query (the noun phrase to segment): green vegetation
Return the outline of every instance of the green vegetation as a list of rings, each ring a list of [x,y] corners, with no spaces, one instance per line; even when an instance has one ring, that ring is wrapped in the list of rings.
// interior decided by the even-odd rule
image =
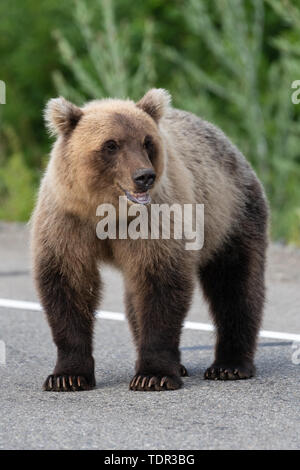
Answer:
[[[272,237],[300,245],[300,107],[291,102],[292,82],[300,79],[300,9],[296,0],[253,0],[246,2],[239,0],[191,0],[166,2],[162,0],[147,0],[143,2],[132,2],[128,0],[70,0],[66,2],[55,0],[22,0],[2,0],[0,6],[1,62],[0,77],[7,85],[7,105],[0,105],[0,218],[11,220],[26,220],[29,216],[41,173],[46,163],[50,145],[42,122],[42,109],[48,98],[61,94],[79,104],[88,99],[110,96],[138,98],[151,86],[165,87],[172,93],[174,105],[196,113],[220,126],[244,153],[251,162],[265,186],[272,209]]]

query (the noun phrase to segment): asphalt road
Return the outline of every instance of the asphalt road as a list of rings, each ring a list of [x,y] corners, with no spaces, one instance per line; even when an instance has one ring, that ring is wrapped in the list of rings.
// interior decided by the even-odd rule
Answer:
[[[184,388],[177,391],[156,393],[129,392],[128,384],[133,374],[135,355],[127,324],[121,321],[98,319],[95,333],[96,389],[88,392],[74,393],[46,393],[41,390],[42,383],[54,366],[55,350],[43,312],[0,307],[0,340],[4,341],[6,350],[6,364],[0,364],[0,449],[254,449],[300,449],[300,421],[299,405],[300,391],[300,366],[297,353],[298,346],[285,339],[260,339],[256,359],[257,377],[248,381],[224,382],[203,380],[203,372],[213,359],[214,336],[212,332],[184,330],[181,346],[183,361],[191,376],[184,379]],[[268,283],[268,297],[263,328],[268,330],[300,334],[300,251],[273,245],[270,249],[267,277]],[[21,225],[0,223],[0,298],[33,301],[37,300],[31,279],[27,228]],[[119,273],[106,269],[104,275],[106,287],[104,301],[100,309],[115,312],[123,312],[122,283]],[[207,309],[197,291],[188,319],[195,322],[210,322]]]

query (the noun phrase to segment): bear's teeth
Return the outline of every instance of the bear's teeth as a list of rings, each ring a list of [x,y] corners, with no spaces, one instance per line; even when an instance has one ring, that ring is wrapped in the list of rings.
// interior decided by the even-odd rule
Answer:
[[[138,202],[142,203],[146,203],[150,201],[150,197],[148,193],[141,193],[139,194],[135,194],[135,198]]]
[[[124,192],[126,193],[128,199],[133,202],[141,204],[146,204],[150,203],[151,199],[149,192],[137,193],[129,193],[128,191]]]

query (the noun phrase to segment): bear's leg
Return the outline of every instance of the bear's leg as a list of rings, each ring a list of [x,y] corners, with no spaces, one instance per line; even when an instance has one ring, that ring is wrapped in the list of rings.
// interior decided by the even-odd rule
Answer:
[[[138,318],[134,308],[133,301],[133,295],[125,290],[125,302],[126,316],[128,320],[135,346],[138,348],[139,340],[139,335]],[[187,370],[183,364],[181,364],[180,367],[180,376],[185,377],[189,375]]]
[[[57,347],[57,362],[53,373],[49,375],[44,383],[44,391],[73,391],[88,390],[95,386],[94,365],[94,360],[92,356],[92,338],[94,314],[98,302],[100,278],[95,264],[85,261],[79,263],[73,259],[69,259],[66,252],[61,264],[50,249],[45,249],[35,260],[35,276],[42,304],[47,316],[48,321],[51,328],[54,341]],[[80,258],[74,251],[74,257]]]
[[[135,345],[138,349],[139,339],[139,330],[137,314],[136,313],[133,302],[134,300],[134,295],[127,290],[125,285],[125,307],[126,315],[130,328],[134,342]]]
[[[189,270],[185,271],[184,263],[167,267],[159,266],[153,273],[149,270],[137,273],[136,280],[132,281],[131,290],[135,294],[131,296],[132,307],[131,312],[137,312],[135,323],[138,327],[132,329],[138,333],[136,340],[138,355],[138,359],[136,363],[136,373],[130,383],[130,389],[137,391],[151,391],[172,390],[180,388],[182,384],[181,376],[186,370],[181,367],[179,345],[182,323],[189,307],[192,295],[193,285],[192,275]]]
[[[256,345],[256,341],[261,321],[265,293],[264,280],[265,252],[265,237],[257,232],[256,238],[249,239],[237,236],[228,241],[221,251],[204,267],[200,269],[200,279],[206,299],[208,300],[217,332],[217,339],[214,362],[206,371],[204,377],[210,379],[232,380],[249,378],[254,375],[255,369],[253,361]]]

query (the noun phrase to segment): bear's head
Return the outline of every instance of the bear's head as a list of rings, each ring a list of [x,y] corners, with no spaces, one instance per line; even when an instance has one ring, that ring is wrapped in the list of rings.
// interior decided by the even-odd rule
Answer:
[[[81,108],[76,106],[63,98],[51,99],[48,103],[45,110],[45,119],[50,132],[58,137],[53,152],[53,167],[58,185],[63,186],[65,192],[73,193],[74,198],[97,205],[103,202],[116,203],[119,197],[126,195],[129,202],[135,203],[146,204],[151,201],[150,193],[154,190],[163,172],[164,166],[164,152],[159,127],[159,123],[169,105],[170,97],[164,89],[151,89],[137,104],[129,100],[107,99],[91,101]]]

